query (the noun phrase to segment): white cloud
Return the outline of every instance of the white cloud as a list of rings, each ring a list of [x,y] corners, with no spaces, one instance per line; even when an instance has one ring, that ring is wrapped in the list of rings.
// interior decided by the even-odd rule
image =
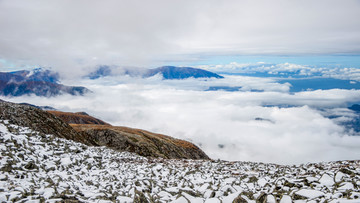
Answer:
[[[210,65],[200,65],[196,67],[216,72],[233,73],[251,74],[258,73],[265,73],[277,77],[283,75],[291,76],[312,77],[337,78],[335,79],[353,80],[350,84],[356,84],[355,80],[356,81],[360,81],[360,69],[353,67],[333,67],[332,65],[328,66],[318,66],[302,65],[290,63],[270,64],[262,63],[244,64],[233,62],[228,64]]]
[[[159,0],[151,1],[120,1],[110,0],[106,1],[84,0],[77,1],[63,0],[48,1],[44,0],[27,1],[15,0],[1,0],[0,5],[0,57],[19,66],[24,65],[39,65],[47,67],[54,67],[64,74],[70,76],[81,74],[84,70],[99,64],[132,65],[137,66],[161,64],[165,61],[184,60],[197,60],[194,54],[204,53],[210,54],[268,54],[359,53],[360,41],[360,5],[358,0],[341,1],[337,0],[323,0],[315,1],[305,0],[287,1],[283,0],[269,1],[264,0],[246,1],[216,1],[210,0],[192,1],[188,0],[174,1]]]
[[[325,112],[315,109],[316,107],[329,108],[344,106],[347,102],[360,102],[360,90],[331,90],[303,92],[292,94],[282,90],[275,91],[271,90],[263,92],[224,92],[200,91],[206,83],[212,84],[224,83],[228,80],[202,81],[192,79],[176,81],[164,81],[156,77],[149,80],[137,79],[130,80],[125,77],[122,81],[114,82],[109,77],[102,80],[84,82],[94,93],[84,97],[62,96],[51,98],[32,97],[6,98],[2,99],[18,102],[27,102],[39,105],[49,105],[64,111],[85,111],[115,125],[126,126],[144,129],[192,141],[197,144],[201,144],[201,148],[211,157],[229,160],[243,160],[282,163],[288,164],[358,158],[360,154],[359,143],[360,145],[360,136],[348,136],[344,128],[338,125],[337,121],[328,119]],[[270,80],[254,78],[253,82],[245,77],[232,77],[228,79],[231,84],[237,81],[249,86],[256,85],[269,86],[277,84]],[[262,106],[267,105],[295,105],[299,107],[282,108]],[[335,113],[351,117],[351,113],[337,108]],[[219,149],[219,144],[225,147]]]

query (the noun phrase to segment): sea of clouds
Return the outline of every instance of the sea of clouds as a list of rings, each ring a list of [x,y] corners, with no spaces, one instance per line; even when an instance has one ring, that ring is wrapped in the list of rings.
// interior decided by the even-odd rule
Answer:
[[[289,92],[290,83],[281,84],[270,78],[262,78],[239,76],[227,76],[223,79],[204,79],[164,80],[159,76],[146,79],[125,76],[107,77],[96,80],[83,80],[76,84],[88,87],[94,92],[83,97],[77,96],[64,95],[51,98],[28,96],[1,99],[16,102],[26,102],[38,105],[48,105],[60,110],[73,112],[84,111],[113,125],[135,127],[191,141],[198,145],[213,159],[271,162],[282,164],[294,164],[310,162],[350,159],[358,159],[360,155],[360,136],[355,136],[337,121],[350,120],[356,115],[346,108],[349,104],[360,102],[360,90],[344,90],[338,89],[309,91],[294,93]],[[237,86],[242,87],[240,91],[235,92],[217,91],[204,91],[210,86]],[[338,114],[338,119],[329,119],[328,115]],[[254,89],[261,91],[249,91]]]
[[[241,63],[233,62],[228,64],[212,65],[199,65],[198,68],[205,69],[211,71],[222,73],[233,74],[250,74],[263,73],[269,76],[278,77],[295,77],[306,78],[313,77],[332,78],[336,79],[349,80],[360,81],[360,69],[355,67],[342,67],[340,64],[316,66],[305,65],[290,63],[282,63],[276,64],[260,62],[256,63]]]

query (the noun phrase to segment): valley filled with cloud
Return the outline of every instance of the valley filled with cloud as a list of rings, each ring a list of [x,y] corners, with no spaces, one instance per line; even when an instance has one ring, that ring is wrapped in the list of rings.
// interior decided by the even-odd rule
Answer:
[[[149,78],[133,77],[126,75],[119,75],[100,78],[96,80],[84,79],[77,84],[88,88],[93,92],[83,96],[63,95],[49,98],[45,97],[28,96],[5,98],[14,102],[26,102],[38,105],[47,105],[63,111],[77,112],[84,111],[116,126],[125,126],[143,129],[191,141],[199,146],[213,159],[269,162],[283,164],[291,164],[348,159],[356,159],[360,154],[360,135],[341,123],[355,119],[358,115],[347,108],[360,100],[360,90],[354,89],[337,89],[290,92],[291,83],[279,83],[275,78],[269,78],[229,75],[222,79],[198,79],[192,78],[180,80],[163,80],[160,74]],[[209,87],[238,86],[239,91],[206,91]]]

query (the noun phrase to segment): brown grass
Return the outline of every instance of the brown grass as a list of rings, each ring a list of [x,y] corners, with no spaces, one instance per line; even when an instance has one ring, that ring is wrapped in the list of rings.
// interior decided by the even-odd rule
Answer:
[[[119,132],[137,135],[145,139],[147,139],[147,137],[149,137],[161,140],[172,143],[175,145],[183,148],[198,149],[195,145],[187,141],[175,138],[161,134],[154,133],[144,130],[126,127],[114,126],[104,125],[84,124],[70,124],[75,130],[81,132],[81,131],[90,130],[102,130],[106,129],[113,130]]]
[[[101,120],[88,115],[83,115],[83,114],[67,112],[55,111],[46,111],[60,118],[64,121],[70,124],[80,123],[89,124],[111,125]]]

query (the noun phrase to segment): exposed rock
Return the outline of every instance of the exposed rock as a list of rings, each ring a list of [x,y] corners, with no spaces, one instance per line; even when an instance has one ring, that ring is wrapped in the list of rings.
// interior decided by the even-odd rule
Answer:
[[[32,162],[28,162],[30,163],[26,164],[24,168],[29,170],[33,170],[38,168],[35,163]]]
[[[175,158],[196,159],[209,159],[209,157],[200,149],[195,145],[189,142],[182,140],[159,134],[152,133],[144,130],[128,128],[126,127],[117,127],[105,125],[91,125],[71,124],[72,127],[79,132],[81,132],[93,142],[101,146],[106,146],[116,150],[133,152],[143,156],[150,157]]]
[[[343,173],[352,176],[350,175],[355,175],[353,174],[355,173],[350,170],[346,168],[341,168],[340,171],[341,172]]]
[[[249,202],[240,196],[242,195],[240,195],[234,199],[232,203],[247,203]]]
[[[149,202],[145,196],[141,191],[137,191],[137,189],[135,192],[134,203],[149,203]]]
[[[264,193],[263,193],[256,199],[256,203],[266,203],[267,197],[268,196]]]
[[[8,164],[4,165],[4,166],[0,168],[0,171],[7,172],[11,172],[13,169],[11,164]]]
[[[73,113],[69,112],[53,111],[47,111],[50,113],[60,118],[67,123],[72,124],[90,124],[107,125],[111,125],[101,120],[88,115],[87,113],[83,112]]]

